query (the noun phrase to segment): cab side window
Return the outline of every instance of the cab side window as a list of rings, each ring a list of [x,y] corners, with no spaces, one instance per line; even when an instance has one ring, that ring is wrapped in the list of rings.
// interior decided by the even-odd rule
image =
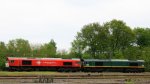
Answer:
[[[138,66],[138,63],[131,63],[128,65],[133,66]]]
[[[10,63],[14,63],[14,60],[10,60]]]
[[[103,66],[103,62],[95,62],[95,66]]]
[[[72,66],[72,62],[63,62],[63,65],[66,66]]]
[[[22,65],[31,65],[32,64],[31,60],[22,60]]]

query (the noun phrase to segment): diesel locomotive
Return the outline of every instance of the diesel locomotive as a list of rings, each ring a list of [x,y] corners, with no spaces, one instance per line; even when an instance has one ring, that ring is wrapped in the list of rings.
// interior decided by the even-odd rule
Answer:
[[[144,60],[130,60],[112,59],[104,59],[106,60],[98,59],[71,59],[53,58],[31,58],[13,57],[8,57],[7,59],[6,66],[7,70],[12,71],[44,71],[46,70],[51,71],[68,72],[76,72],[80,71],[87,72],[103,72],[107,71],[116,72],[144,72]]]

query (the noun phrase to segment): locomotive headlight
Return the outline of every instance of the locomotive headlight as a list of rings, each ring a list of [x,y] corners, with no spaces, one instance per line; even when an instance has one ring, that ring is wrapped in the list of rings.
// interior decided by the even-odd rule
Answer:
[[[5,63],[5,67],[9,67],[9,63]]]

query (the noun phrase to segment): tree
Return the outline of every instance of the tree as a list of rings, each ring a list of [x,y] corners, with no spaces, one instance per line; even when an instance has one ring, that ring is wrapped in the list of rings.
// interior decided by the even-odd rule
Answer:
[[[29,43],[28,40],[20,39],[16,39],[14,40],[10,40],[8,44],[8,53],[12,56],[16,56],[14,57],[18,56],[22,56],[29,57],[31,53],[31,48]]]
[[[53,39],[48,43],[46,43],[40,47],[40,53],[42,57],[55,57],[56,55],[56,51],[57,49],[56,44]]]
[[[136,44],[141,47],[143,47],[150,46],[150,29],[148,28],[138,28],[140,27],[136,28],[135,27],[134,31],[136,34]]]
[[[77,56],[77,57],[82,59],[82,52],[83,52],[85,47],[84,42],[83,40],[80,32],[76,33],[79,35],[77,36],[76,37],[76,41],[75,39],[72,43],[71,53],[72,53]]]
[[[131,60],[143,59],[141,58],[142,54],[142,51],[136,46],[131,46],[127,48],[126,48],[124,52],[126,52],[124,54],[124,58]]]
[[[106,29],[98,23],[92,23],[87,25],[86,25],[82,28],[81,32],[78,32],[76,38],[77,39],[72,42],[72,47],[77,53],[78,51],[78,54],[85,52],[87,52],[94,58],[100,58],[99,56],[102,54],[106,53],[108,40],[108,35],[107,35],[108,33],[107,29]]]
[[[109,45],[111,50],[109,51],[113,53],[109,55],[111,56],[115,56],[115,52],[120,52],[124,54],[124,50],[133,44],[135,40],[135,35],[134,33],[129,26],[125,25],[127,24],[125,23],[124,22],[120,20],[115,20],[115,19],[109,22],[107,22],[103,25],[109,30],[109,38],[110,40]]]
[[[6,60],[7,50],[6,46],[4,42],[0,42],[0,69],[4,69]]]
[[[87,52],[94,58],[111,58],[112,56],[119,55],[123,56],[124,52],[124,50],[133,44],[135,40],[135,35],[134,33],[129,26],[127,26],[124,22],[120,20],[116,20],[114,19],[113,21],[107,22],[102,25],[101,25],[98,23],[92,23],[84,26],[81,30],[81,32],[78,32],[76,38],[73,42],[72,44],[72,48],[79,53],[83,52],[87,53]]]
[[[40,57],[41,55],[40,51],[41,45],[42,44],[31,44],[31,50],[32,48],[31,55],[33,57]]]

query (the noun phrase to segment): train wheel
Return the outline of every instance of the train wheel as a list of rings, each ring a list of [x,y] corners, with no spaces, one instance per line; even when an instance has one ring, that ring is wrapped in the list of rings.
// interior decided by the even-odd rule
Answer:
[[[59,68],[58,71],[59,72],[64,72],[64,69],[63,68]]]
[[[69,69],[64,69],[64,72],[69,72]]]

